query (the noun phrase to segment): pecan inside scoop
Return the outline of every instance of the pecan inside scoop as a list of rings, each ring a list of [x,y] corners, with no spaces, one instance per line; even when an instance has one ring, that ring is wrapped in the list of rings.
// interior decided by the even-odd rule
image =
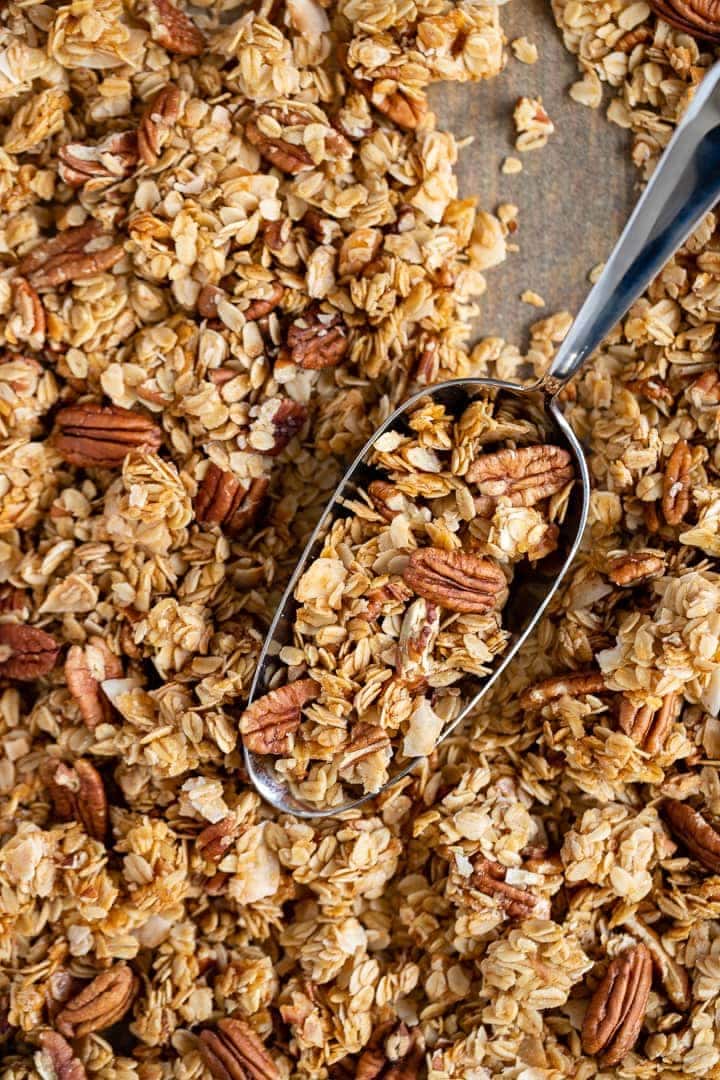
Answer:
[[[675,28],[706,40],[716,42],[720,41],[720,2],[716,0],[650,0],[650,4],[657,14]]]
[[[246,746],[252,753],[279,755],[286,753],[290,747],[290,737],[301,724],[301,709],[319,696],[319,686],[313,679],[305,678],[276,689],[253,702],[245,711],[240,720],[240,729]]]
[[[505,574],[489,559],[459,551],[449,552],[436,548],[421,548],[412,553],[403,575],[405,582],[419,595],[450,610],[463,613],[486,613],[502,606],[507,596],[507,586]]]

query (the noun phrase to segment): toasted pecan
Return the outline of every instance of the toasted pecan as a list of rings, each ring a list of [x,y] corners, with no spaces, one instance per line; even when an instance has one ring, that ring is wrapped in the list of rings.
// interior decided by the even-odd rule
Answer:
[[[103,406],[93,401],[64,407],[57,413],[53,445],[67,463],[83,468],[96,467],[112,468],[121,466],[129,450],[144,448],[153,451],[158,449],[162,442],[162,430],[144,415],[115,405]]]
[[[618,1064],[634,1046],[642,1028],[652,981],[652,958],[645,944],[637,944],[616,957],[611,961],[603,978],[594,993],[588,1006],[582,1028],[582,1041],[584,1052],[592,1056],[599,1056],[603,1066],[611,1067]]]
[[[286,754],[290,746],[290,736],[300,727],[302,707],[318,697],[320,690],[318,683],[313,679],[305,678],[273,690],[256,700],[246,708],[240,719],[240,728],[245,746],[253,753],[276,755]]]
[[[407,566],[403,573],[403,579],[417,594],[449,610],[470,613],[485,613],[500,607],[507,594],[507,581],[501,569],[489,559],[459,551],[448,552],[437,548],[421,548],[412,552]]]

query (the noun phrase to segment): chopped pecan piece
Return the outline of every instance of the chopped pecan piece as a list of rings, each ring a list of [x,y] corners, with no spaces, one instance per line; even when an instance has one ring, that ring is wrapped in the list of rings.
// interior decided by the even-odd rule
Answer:
[[[608,560],[607,572],[608,576],[613,583],[621,587],[626,587],[643,583],[654,577],[663,573],[665,566],[665,556],[650,552],[637,552],[617,555]]]
[[[641,940],[650,953],[655,967],[659,974],[666,992],[671,1002],[679,1009],[684,1010],[688,1009],[691,1003],[690,981],[686,970],[668,953],[657,933],[647,925],[636,913],[625,919],[625,924],[635,936]]]
[[[54,1031],[46,1030],[39,1035],[39,1042],[40,1050],[36,1058],[37,1067],[41,1075],[49,1080],[87,1080],[87,1074],[83,1065],[74,1055],[71,1047],[61,1035]]]
[[[294,320],[288,330],[285,346],[280,350],[280,359],[309,370],[318,370],[338,365],[344,357],[349,345],[349,339],[346,325],[341,315],[323,312],[317,304],[313,304],[299,317]]]
[[[287,753],[290,746],[290,736],[300,727],[302,707],[318,697],[320,690],[318,683],[314,679],[306,678],[271,691],[248,706],[240,718],[240,728],[245,746],[253,753],[279,755]]]
[[[680,439],[675,445],[666,465],[662,483],[662,509],[666,522],[670,525],[679,525],[684,519],[690,505],[690,471],[692,463],[692,453],[688,444],[684,439]]]
[[[108,822],[108,806],[102,777],[88,760],[78,759],[71,766],[54,758],[44,762],[41,774],[53,804],[55,814],[60,821],[78,821],[91,838],[102,840],[106,837]]]
[[[206,1066],[217,1080],[279,1080],[279,1073],[273,1061],[259,1037],[251,1026],[243,1020],[235,1018],[219,1020],[214,1028],[205,1030],[200,1033],[201,1051]]]
[[[403,494],[393,484],[380,480],[370,482],[368,489],[368,493],[374,507],[387,522],[391,522],[397,514],[402,513]],[[397,508],[393,507],[394,502]]]
[[[282,301],[285,291],[284,286],[279,282],[275,281],[270,284],[269,296],[261,297],[252,300],[247,308],[243,313],[248,321],[255,321],[264,318],[277,308]]]
[[[106,680],[123,678],[122,663],[99,636],[92,636],[84,647],[75,645],[69,649],[65,664],[65,676],[69,691],[77,703],[84,723],[90,730],[94,730],[100,723],[109,721],[112,715],[112,705],[102,693],[101,683]]]
[[[0,587],[0,615],[11,614],[18,614],[23,611],[25,604],[25,593],[23,589],[14,586],[8,583],[3,583]]]
[[[43,267],[48,260],[60,255],[83,252],[86,246],[92,241],[103,235],[104,229],[100,222],[92,220],[81,226],[71,228],[59,233],[51,239],[40,242],[18,263],[17,270],[21,276],[28,276]]]
[[[218,318],[218,305],[221,300],[228,300],[227,293],[222,289],[214,285],[209,284],[204,286],[200,291],[197,298],[197,307],[199,314],[205,318],[213,319]]]
[[[25,276],[33,288],[46,288],[55,287],[66,282],[85,279],[110,268],[122,258],[124,253],[122,245],[107,246],[96,250],[87,250],[105,233],[100,222],[92,221],[76,228],[69,229],[38,245],[20,261],[17,268],[20,275]]]
[[[189,16],[169,0],[147,0],[145,11],[150,30],[150,37],[169,52],[180,56],[189,57],[201,55],[205,48],[205,37]]]
[[[615,51],[622,52],[628,54],[632,52],[638,45],[646,43],[652,39],[652,33],[648,27],[641,26],[627,32],[620,37],[615,43],[613,47]]]
[[[56,1025],[61,1034],[69,1038],[79,1038],[97,1031],[106,1029],[121,1019],[128,1010],[137,991],[137,981],[131,969],[125,964],[120,964],[99,975],[63,1008],[56,1018]]]
[[[398,603],[405,603],[414,593],[401,581],[394,581],[370,591],[367,595],[367,608],[363,616],[368,620],[373,620],[379,615],[385,604],[390,604],[396,607]]]
[[[66,462],[81,468],[98,467],[111,468],[121,466],[129,450],[145,448],[151,451],[157,450],[162,442],[162,431],[149,418],[119,406],[103,406],[93,402],[86,402],[61,409],[57,414],[53,445]]]
[[[338,57],[340,65],[351,84],[358,89],[379,112],[387,116],[400,127],[406,130],[414,130],[422,124],[428,113],[428,105],[426,97],[422,91],[403,86],[400,82],[401,72],[399,67],[387,65],[376,68],[370,78],[354,73],[348,61],[348,45],[341,45],[338,50]]]
[[[509,449],[483,455],[472,462],[466,473],[466,481],[477,484],[480,495],[476,502],[478,512],[484,516],[491,516],[499,498],[508,498],[513,506],[529,507],[563,490],[574,479],[574,470],[570,453],[562,448],[550,445],[536,445],[515,450]]]
[[[636,706],[629,697],[623,695],[619,712],[619,725],[621,730],[630,737],[644,750],[649,753],[657,753],[661,751],[679,711],[680,700],[677,694],[671,692],[663,700],[662,706],[658,709],[648,705]]]
[[[272,457],[281,453],[292,439],[302,428],[307,417],[307,408],[302,404],[286,398],[281,403],[272,419],[274,438],[274,445],[269,452]]]
[[[0,624],[0,677],[26,681],[32,681],[50,672],[55,665],[61,647],[52,636],[35,627],[14,623]]]
[[[688,803],[673,799],[667,799],[663,807],[664,815],[674,836],[688,852],[713,873],[720,873],[720,833],[707,821],[703,815],[691,807]]]
[[[460,551],[448,552],[441,549],[429,547],[414,550],[403,573],[403,580],[419,595],[449,610],[470,613],[484,613],[500,608],[507,594],[507,582],[502,570],[488,559]]]
[[[720,10],[716,0],[649,0],[651,6],[657,14],[672,26],[684,32],[715,43],[720,42]]]
[[[301,113],[288,109],[279,109],[264,105],[261,109],[255,111],[247,121],[245,127],[245,134],[248,140],[259,152],[261,156],[282,171],[293,175],[313,167],[314,163],[312,156],[302,143],[289,141],[281,137],[282,128],[304,128],[308,119]]]
[[[506,881],[507,868],[499,863],[479,855],[473,863],[473,873],[468,881],[471,887],[496,899],[510,919],[523,919],[532,917],[539,899],[529,891],[510,885]]]
[[[584,1052],[592,1056],[600,1056],[601,1065],[610,1067],[618,1064],[634,1046],[642,1028],[652,981],[652,959],[645,944],[637,944],[613,959],[589,1003],[582,1029],[582,1043]]]
[[[600,671],[589,671],[587,672],[573,672],[558,676],[552,676],[537,683],[526,689],[520,696],[519,701],[520,707],[524,710],[538,709],[554,699],[566,696],[572,697],[589,694],[600,694],[606,691],[604,677]]]
[[[440,611],[438,606],[420,597],[408,607],[402,622],[398,639],[396,669],[399,676],[412,678],[428,673],[429,660],[440,628]]]
[[[59,173],[63,182],[73,187],[83,186],[89,181],[109,182],[119,180],[130,175],[138,164],[138,137],[134,131],[114,132],[97,144],[67,143],[57,152],[60,160]]]
[[[715,408],[720,402],[720,372],[716,369],[703,371],[692,383],[688,389],[687,394],[692,404],[697,405],[701,408]]]
[[[304,131],[310,127],[316,132],[322,123],[322,114],[314,115],[293,107],[290,101],[275,105],[266,103],[252,113],[245,125],[245,136],[264,158],[283,172],[294,175],[314,167],[316,162],[304,142]],[[352,152],[350,144],[341,133],[327,127],[324,139],[326,150],[335,157],[349,157]]]
[[[338,767],[340,772],[352,772],[360,761],[372,754],[386,750],[390,747],[390,739],[386,731],[380,726],[361,721],[353,726],[351,737],[342,750],[342,757]]]
[[[152,167],[156,164],[163,147],[167,141],[179,116],[180,98],[180,91],[174,84],[168,83],[158,91],[143,113],[137,133],[137,143],[139,155],[145,165]]]
[[[13,311],[20,323],[15,327],[15,334],[33,345],[41,344],[46,332],[47,324],[45,309],[38,294],[28,281],[22,278],[17,277],[12,280],[12,297]]]
[[[236,817],[229,815],[219,821],[209,825],[199,833],[195,841],[196,849],[205,860],[217,863],[221,861],[227,851],[233,844],[239,834],[239,827]]]
[[[239,533],[253,522],[259,511],[265,496],[269,482],[265,477],[255,478],[247,484],[238,480],[231,472],[222,470],[211,461],[200,485],[194,503],[196,519],[200,523],[221,525],[231,536]]]

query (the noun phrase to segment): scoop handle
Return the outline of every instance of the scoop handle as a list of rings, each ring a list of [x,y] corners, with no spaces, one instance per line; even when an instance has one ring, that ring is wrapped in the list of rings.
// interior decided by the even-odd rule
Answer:
[[[669,143],[596,284],[587,297],[541,385],[552,395],[576,373],[645,290],[720,197],[720,63],[716,63],[707,73]]]

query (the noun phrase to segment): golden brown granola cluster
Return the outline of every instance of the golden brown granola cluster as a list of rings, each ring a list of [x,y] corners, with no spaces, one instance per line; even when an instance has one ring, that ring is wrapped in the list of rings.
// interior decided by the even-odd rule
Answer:
[[[351,794],[377,792],[408,758],[431,755],[442,733],[454,724],[506,649],[512,636],[502,623],[509,590],[523,588],[514,571],[523,562],[530,576],[542,573],[541,562],[558,549],[560,527],[575,480],[570,452],[543,441],[544,433],[533,420],[518,418],[515,403],[480,393],[467,407],[454,410],[427,396],[395,425],[376,439],[368,463],[374,478],[358,488],[354,480],[339,498],[319,550],[313,552],[294,589],[295,614],[288,620],[287,639],[271,646],[280,663],[269,661],[265,682],[272,690],[254,700],[239,721],[244,744],[254,754],[276,756],[276,771],[296,797],[326,806],[339,805]]]
[[[239,721],[263,637],[294,559],[347,458],[412,387],[468,372],[510,377],[544,370],[570,319],[556,314],[534,326],[527,355],[498,338],[466,345],[486,271],[504,258],[509,223],[457,197],[455,138],[437,127],[425,93],[430,83],[494,77],[505,62],[497,5],[435,0],[298,0],[185,7],[170,0],[9,0],[0,6],[0,1061],[1,1080],[455,1080],[720,1076],[720,479],[720,378],[716,353],[720,305],[720,243],[713,214],[656,280],[567,395],[567,416],[590,449],[594,488],[586,545],[561,597],[485,707],[404,780],[362,809],[316,825],[271,814],[248,785],[239,755]],[[655,15],[644,0],[552,0],[552,12],[582,71],[571,95],[632,132],[634,162],[648,175],[715,53]],[[552,130],[537,98],[525,98],[516,109],[521,148],[538,148]],[[688,27],[711,5],[661,0]],[[517,43],[516,55],[534,62],[533,43]]]

